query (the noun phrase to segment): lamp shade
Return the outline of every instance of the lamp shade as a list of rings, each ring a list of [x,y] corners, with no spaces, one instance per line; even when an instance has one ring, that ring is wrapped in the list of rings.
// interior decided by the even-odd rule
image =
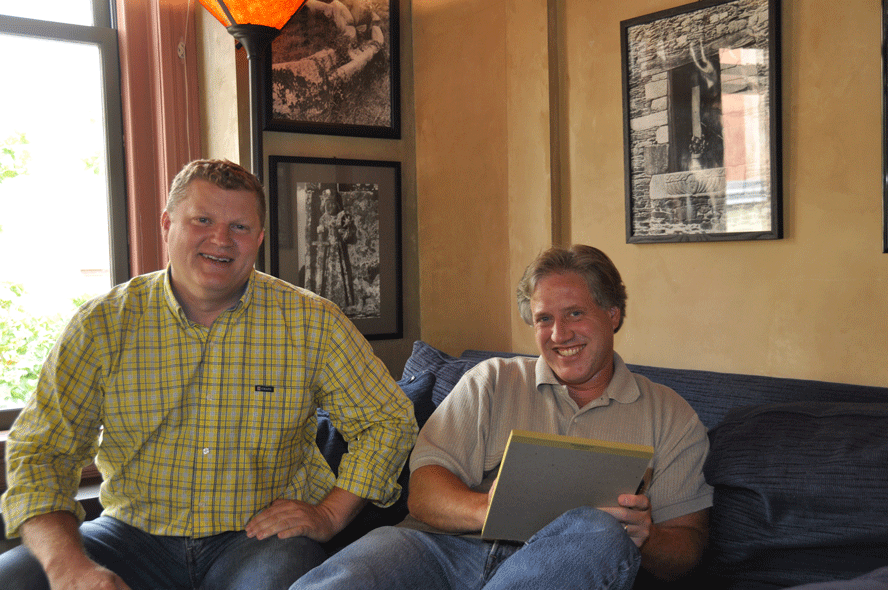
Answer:
[[[305,0],[200,0],[201,4],[225,26],[250,24],[267,26],[276,29],[281,29],[289,20],[294,13],[304,4]]]

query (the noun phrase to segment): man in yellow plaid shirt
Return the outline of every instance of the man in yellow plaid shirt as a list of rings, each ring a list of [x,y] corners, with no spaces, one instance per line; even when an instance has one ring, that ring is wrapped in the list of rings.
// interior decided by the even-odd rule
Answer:
[[[8,488],[1,501],[8,536],[21,535],[25,544],[0,557],[0,588],[245,588],[283,588],[326,557],[321,545],[346,526],[369,500],[383,507],[396,501],[400,490],[396,480],[417,433],[412,406],[358,331],[333,303],[253,269],[264,235],[265,195],[256,177],[231,162],[210,160],[189,163],[174,179],[160,226],[171,258],[167,270],[140,276],[81,307],[45,362],[37,388],[12,428],[7,444]],[[315,445],[316,408],[325,408],[350,445],[336,477]],[[94,459],[104,479],[99,497],[105,511],[98,519],[81,524],[84,509],[74,500],[81,468]]]

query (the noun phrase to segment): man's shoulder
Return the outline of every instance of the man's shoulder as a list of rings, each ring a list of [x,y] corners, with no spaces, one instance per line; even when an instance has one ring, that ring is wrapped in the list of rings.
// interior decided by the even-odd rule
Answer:
[[[518,355],[516,356],[497,356],[485,358],[465,371],[454,390],[467,389],[475,391],[488,390],[488,391],[517,390],[528,384],[536,384],[536,373],[537,357]]]
[[[669,386],[653,381],[647,377],[639,373],[630,373],[638,387],[642,398],[659,407],[661,412],[665,410],[675,416],[684,416],[689,420],[692,416],[696,417],[696,412],[686,399]]]
[[[292,284],[280,278],[257,271],[253,273],[252,284],[255,297],[266,303],[276,301],[283,305],[296,305],[314,307],[327,308],[331,305],[336,306],[326,299],[307,289]]]
[[[466,371],[484,375],[490,375],[534,372],[539,357],[519,354],[511,354],[508,356],[492,356],[482,360]]]
[[[165,281],[165,271],[156,271],[131,278],[130,280],[115,286],[105,293],[97,296],[86,302],[81,308],[81,313],[90,313],[109,308],[122,308],[142,305],[153,294],[162,295]]]

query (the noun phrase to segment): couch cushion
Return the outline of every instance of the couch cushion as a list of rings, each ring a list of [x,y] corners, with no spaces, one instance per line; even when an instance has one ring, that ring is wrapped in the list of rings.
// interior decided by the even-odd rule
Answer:
[[[415,341],[412,352],[405,364],[402,379],[418,376],[427,372],[434,373],[436,378],[432,394],[432,402],[436,408],[450,392],[465,372],[483,360],[483,358],[458,358],[447,354],[422,341]]]
[[[750,582],[758,580],[789,585],[853,577],[888,564],[888,418],[888,403],[863,404],[853,403],[803,402],[761,405],[733,410],[709,433],[711,448],[703,470],[707,480],[716,489],[711,517],[709,569],[716,574]]]

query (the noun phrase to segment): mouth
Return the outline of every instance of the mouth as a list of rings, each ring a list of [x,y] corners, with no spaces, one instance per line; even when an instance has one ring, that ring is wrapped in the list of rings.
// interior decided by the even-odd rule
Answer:
[[[213,262],[220,263],[230,263],[234,260],[231,258],[206,254],[200,254],[200,256],[204,258]]]
[[[559,356],[563,358],[567,358],[572,357],[578,354],[583,348],[583,346],[574,346],[574,347],[554,349],[554,352]]]

